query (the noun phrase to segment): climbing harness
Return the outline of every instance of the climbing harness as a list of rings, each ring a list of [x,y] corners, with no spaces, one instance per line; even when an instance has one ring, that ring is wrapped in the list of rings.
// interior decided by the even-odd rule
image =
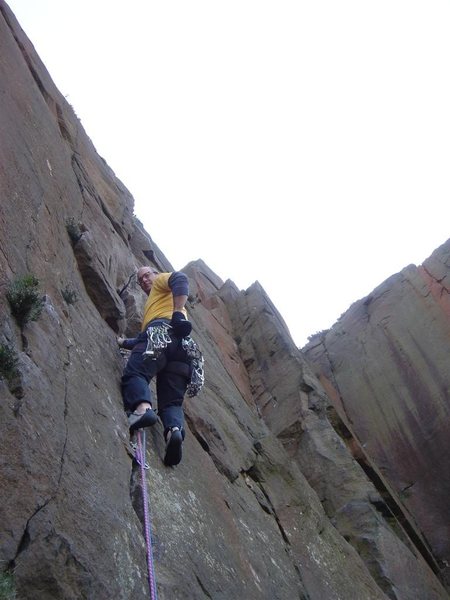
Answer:
[[[186,392],[188,397],[194,397],[200,392],[204,384],[205,379],[204,374],[204,361],[202,353],[194,339],[189,336],[182,339],[182,346],[191,364],[191,374],[189,383]],[[147,332],[147,345],[146,349],[143,353],[144,360],[150,360],[157,359],[161,353],[172,341],[170,337],[171,326],[167,323],[163,322],[162,323],[148,327]]]
[[[146,436],[144,430],[139,429],[137,432],[137,445],[135,458],[140,467],[142,494],[144,517],[144,529],[146,548],[148,575],[148,582],[151,600],[157,600],[157,594],[156,581],[154,569],[151,524],[146,482],[145,474],[145,470],[149,468],[145,461],[146,451]]]

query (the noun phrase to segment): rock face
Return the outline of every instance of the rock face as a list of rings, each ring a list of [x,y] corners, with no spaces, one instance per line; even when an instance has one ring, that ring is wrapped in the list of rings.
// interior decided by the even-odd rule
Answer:
[[[352,433],[356,448],[363,449],[366,463],[376,470],[404,512],[405,520],[435,559],[443,577],[449,580],[450,543],[450,477],[450,450],[449,401],[450,379],[449,355],[450,323],[450,240],[439,248],[419,267],[409,266],[383,283],[366,298],[354,304],[331,330],[319,339],[313,340],[305,349],[307,356],[318,365],[324,385],[331,385],[336,393],[329,393],[341,418]]]
[[[403,523],[390,508],[391,498],[381,494],[369,480],[329,422],[327,407],[330,403],[303,355],[298,352],[288,337],[275,309],[256,285],[238,297],[230,310],[235,317],[235,327],[242,337],[240,343],[241,355],[248,369],[254,397],[260,414],[317,493],[328,516],[341,534],[359,551],[381,589],[390,597],[427,598],[438,592],[432,590],[434,577],[426,566],[417,562],[416,553],[404,530]]]
[[[123,359],[116,345],[116,333],[134,334],[145,299],[132,276],[143,263],[170,270],[171,265],[133,214],[133,198],[99,156],[70,107],[57,89],[5,2],[0,0],[0,190],[3,198],[0,207],[0,345],[14,348],[19,360],[16,380],[0,377],[0,578],[11,577],[20,600],[142,600],[148,597],[140,478],[129,452],[127,425],[121,402],[120,383]],[[416,530],[406,528],[404,514],[390,511],[393,495],[373,481],[335,430],[354,440],[330,401],[335,391],[323,373],[316,375],[304,355],[296,348],[277,310],[258,283],[243,293],[230,281],[222,282],[201,260],[186,266],[191,291],[188,308],[195,336],[205,355],[207,382],[200,395],[185,402],[187,431],[182,464],[171,470],[162,465],[163,439],[160,422],[148,432],[147,478],[152,520],[156,576],[159,599],[302,599],[307,600],[444,599],[449,596],[436,575],[437,549],[428,549]],[[5,295],[11,282],[29,272],[38,277],[45,304],[39,320],[18,327]]]

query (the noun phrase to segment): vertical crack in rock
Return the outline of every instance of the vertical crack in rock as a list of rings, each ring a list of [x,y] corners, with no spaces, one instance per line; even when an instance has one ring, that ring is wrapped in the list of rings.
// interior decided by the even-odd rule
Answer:
[[[68,397],[69,383],[67,371],[71,364],[71,345],[69,345],[65,348],[67,348],[66,360],[63,365],[64,381],[64,424],[65,430],[63,446],[61,454],[60,463],[60,469],[55,496],[58,492],[63,472],[63,468],[65,459],[66,449],[68,438],[67,413],[68,415]],[[64,331],[62,331],[62,332],[64,336]],[[62,325],[61,328],[63,330]],[[73,329],[72,334],[73,336]]]
[[[254,465],[247,470],[240,472],[247,487],[252,491],[257,501],[265,513],[271,516],[274,520],[280,533],[281,537],[285,544],[285,551],[291,562],[299,580],[302,589],[299,593],[298,600],[310,600],[310,597],[306,590],[301,571],[299,567],[292,558],[291,543],[287,534],[270,499],[269,495],[266,491],[258,475],[257,467]]]
[[[200,588],[203,592],[205,594],[206,598],[213,599],[213,596],[210,594],[200,578],[196,573],[195,576],[195,577]]]
[[[64,118],[63,112],[61,107],[56,101],[55,104],[58,125],[62,136],[69,144],[72,149],[77,145],[72,138],[72,136],[70,133],[69,128]]]
[[[142,502],[142,488],[141,483],[139,479],[139,468],[134,458],[132,464],[132,469],[130,475],[130,499],[134,510],[138,518],[142,525],[144,525],[144,508]]]
[[[352,453],[353,457],[361,467],[380,495],[380,499],[370,499],[371,503],[392,528],[405,545],[413,551],[418,550],[435,574],[439,574],[440,568],[425,540],[421,538],[412,524],[404,509],[389,490],[382,478],[376,471],[364,454],[360,444],[339,416],[336,410],[331,406],[327,409],[330,422],[336,432],[343,440]],[[413,482],[402,490],[404,491],[413,486]]]
[[[295,571],[300,581],[303,591],[299,593],[299,600],[309,600],[309,596],[304,588],[304,584],[300,568],[292,559],[291,552],[291,544],[288,536],[280,520],[267,492],[259,479],[256,467],[252,466],[247,470],[241,473],[247,486],[253,493],[257,501],[265,513],[273,517],[282,538],[285,544],[285,550],[291,561]]]
[[[90,232],[84,232],[74,247],[74,252],[78,265],[80,273],[88,295],[101,316],[111,328],[114,332],[118,333],[120,329],[120,324],[125,314],[125,310],[124,303],[110,283],[108,276],[108,266],[103,264],[101,255],[96,252],[95,240]]]
[[[64,422],[65,430],[63,446],[59,462],[59,472],[57,478],[56,490],[40,505],[36,509],[27,521],[14,558],[10,563],[10,568],[14,569],[18,558],[23,551],[27,549],[30,543],[31,539],[29,531],[30,525],[33,519],[54,500],[55,500],[58,494],[63,473],[64,459],[66,451],[66,447],[68,438],[68,431],[66,422],[66,418],[68,413],[68,390],[69,384],[67,374],[67,369],[71,362],[70,351],[70,347],[67,347],[67,358],[63,365],[64,379]]]
[[[90,204],[88,200],[85,196],[87,194],[97,202],[101,210],[125,244],[129,243],[122,226],[114,220],[94,185],[91,181],[87,172],[77,152],[72,153],[72,166],[82,197],[86,204]]]
[[[326,343],[326,334],[321,341],[324,351],[325,356],[329,366],[329,371],[331,375],[331,382],[338,394],[341,399],[341,404],[345,417],[347,421],[351,426],[352,420],[347,411],[342,394],[340,390],[338,382],[335,376],[335,371],[333,361],[329,350]]]
[[[27,521],[21,538],[17,547],[17,550],[15,555],[8,566],[9,569],[13,570],[16,566],[17,560],[21,553],[27,549],[30,543],[30,536],[29,529],[31,522],[37,514],[47,506],[52,499],[53,498],[49,498],[40,506],[35,510],[33,514],[29,517]]]
[[[432,273],[425,265],[421,265],[421,269],[429,276],[429,278],[439,284],[440,284],[445,280],[447,275],[442,275],[442,277],[438,278],[434,275]],[[448,290],[442,286],[444,290],[448,292]],[[409,280],[408,283],[410,283]]]
[[[262,509],[268,514],[272,515],[280,532],[282,538],[289,548],[290,544],[290,541],[280,521],[273,505],[261,482],[259,481],[257,472],[254,466],[244,472],[244,480],[246,484],[253,492]],[[256,485],[258,489],[256,490],[254,486],[249,483],[248,478],[250,478]]]

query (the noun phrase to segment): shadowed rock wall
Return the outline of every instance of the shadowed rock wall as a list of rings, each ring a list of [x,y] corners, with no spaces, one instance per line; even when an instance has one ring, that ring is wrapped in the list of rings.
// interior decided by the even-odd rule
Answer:
[[[331,330],[319,338],[311,341],[305,349],[307,356],[316,363],[324,384],[329,387],[330,395],[342,420],[351,431],[356,451],[368,467],[375,470],[403,511],[405,519],[436,561],[443,579],[449,579],[450,539],[449,480],[450,462],[449,398],[450,382],[449,352],[450,348],[450,239],[439,248],[419,267],[411,265],[387,280],[364,299],[352,305]]]
[[[0,570],[12,576],[20,600],[148,599],[140,482],[130,457],[126,422],[120,396],[120,378],[123,362],[115,341],[116,333],[135,333],[145,297],[131,276],[143,262],[168,270],[172,267],[133,215],[133,198],[97,153],[73,112],[54,84],[5,2],[0,0],[0,193],[0,344],[16,348],[19,376],[12,382],[0,378]],[[171,470],[162,465],[163,439],[160,422],[148,433],[148,477],[153,526],[156,577],[160,599],[292,599],[447,599],[446,592],[408,536],[385,518],[383,501],[327,419],[328,395],[296,347],[274,306],[258,284],[241,293],[232,282],[223,283],[201,260],[186,267],[192,289],[188,307],[196,338],[205,353],[207,382],[200,396],[186,401],[187,433],[182,464]],[[45,302],[41,318],[20,328],[15,321],[5,295],[11,281],[27,273],[37,275]]]

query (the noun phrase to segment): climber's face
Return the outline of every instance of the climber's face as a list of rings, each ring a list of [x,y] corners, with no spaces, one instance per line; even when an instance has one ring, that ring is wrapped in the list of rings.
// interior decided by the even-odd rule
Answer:
[[[154,281],[158,273],[149,267],[142,267],[137,271],[137,276],[138,282],[140,286],[146,294],[149,294]]]

